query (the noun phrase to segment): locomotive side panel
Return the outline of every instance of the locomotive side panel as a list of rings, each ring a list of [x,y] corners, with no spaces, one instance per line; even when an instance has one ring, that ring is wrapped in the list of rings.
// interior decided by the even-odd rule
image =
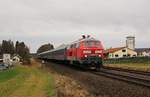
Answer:
[[[69,48],[68,46],[66,53],[67,51],[67,60],[72,61],[76,61],[77,59],[77,46],[76,48],[77,44],[78,43],[74,43],[74,44],[69,45]]]

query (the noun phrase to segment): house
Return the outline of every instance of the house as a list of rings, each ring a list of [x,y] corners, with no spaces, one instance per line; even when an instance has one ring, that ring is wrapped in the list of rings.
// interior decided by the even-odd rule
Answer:
[[[136,48],[135,51],[136,51],[138,56],[141,57],[150,57],[150,48]]]
[[[19,55],[14,55],[12,59],[13,59],[14,62],[20,62],[21,58]]]
[[[131,57],[136,57],[137,56],[137,52],[129,48],[125,47],[121,47],[117,48],[112,48],[104,51],[104,56],[107,58],[118,58]]]

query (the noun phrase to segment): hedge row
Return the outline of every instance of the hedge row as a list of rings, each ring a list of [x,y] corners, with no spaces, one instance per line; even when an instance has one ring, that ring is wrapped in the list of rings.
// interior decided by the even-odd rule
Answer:
[[[150,57],[134,57],[130,58],[124,58],[110,59],[105,59],[104,62],[106,64],[116,64],[129,63],[150,63]]]

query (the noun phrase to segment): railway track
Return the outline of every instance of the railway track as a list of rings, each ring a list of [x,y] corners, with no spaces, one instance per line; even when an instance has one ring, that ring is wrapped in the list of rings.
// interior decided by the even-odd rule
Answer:
[[[101,72],[90,72],[92,73],[99,76],[103,76],[113,79],[126,82],[129,83],[141,86],[150,88],[150,73],[146,72],[142,72],[133,70],[116,69],[117,68],[112,69],[114,68],[103,68],[99,71]]]
[[[121,68],[111,67],[104,66],[103,68],[105,69],[114,70],[128,72],[137,74],[146,75],[150,76],[150,72],[142,71],[133,70],[125,69]]]

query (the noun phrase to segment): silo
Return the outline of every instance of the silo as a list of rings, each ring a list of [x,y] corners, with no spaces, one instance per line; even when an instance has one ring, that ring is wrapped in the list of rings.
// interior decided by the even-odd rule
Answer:
[[[129,49],[135,50],[135,37],[133,36],[127,36],[126,39],[126,47],[131,48]]]

